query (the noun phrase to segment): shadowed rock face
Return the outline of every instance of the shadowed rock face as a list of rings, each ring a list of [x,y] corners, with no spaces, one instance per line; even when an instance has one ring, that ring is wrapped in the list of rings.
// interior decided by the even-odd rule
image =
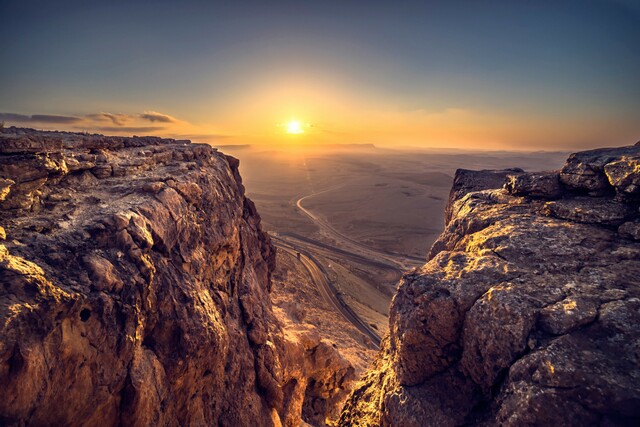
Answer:
[[[432,248],[428,264],[404,275],[390,309],[390,330],[373,365],[349,397],[342,414],[340,425],[446,426],[463,425],[638,425],[640,418],[640,218],[636,186],[640,178],[640,146],[597,150],[572,155],[562,171],[533,174],[512,171],[458,172],[447,210],[448,226]]]
[[[268,236],[260,230],[260,219],[252,202],[245,198],[236,160],[225,156],[209,146],[167,139],[106,137],[9,129],[0,135],[0,383],[0,425],[280,425],[298,425],[305,391],[283,388],[285,381],[308,382],[307,373],[330,401],[337,389],[344,394],[330,366],[322,372],[307,372],[303,366],[288,367],[285,346],[296,352],[303,365],[306,357],[319,359],[313,366],[322,366],[318,344],[305,346],[285,338],[271,310],[269,289],[275,258]],[[295,399],[298,408],[286,404]]]

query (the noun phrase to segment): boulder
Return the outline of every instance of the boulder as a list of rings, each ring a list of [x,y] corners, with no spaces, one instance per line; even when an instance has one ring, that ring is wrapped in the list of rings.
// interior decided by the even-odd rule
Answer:
[[[616,191],[623,199],[636,200],[640,200],[640,156],[630,157],[625,156],[619,160],[608,163],[604,167],[605,173],[609,182],[616,190]]]
[[[629,218],[637,213],[633,206],[620,202],[610,198],[598,197],[576,197],[573,198],[548,202],[543,206],[542,213],[545,215],[576,222],[617,226],[623,223],[625,219]]]
[[[476,191],[502,188],[508,176],[525,172],[521,169],[517,168],[502,170],[486,170],[476,171],[464,169],[458,169],[455,174],[454,181],[449,197],[449,201],[445,210],[445,226],[450,221],[453,215],[449,208],[452,206],[454,201],[471,192]]]
[[[513,175],[508,175],[505,187],[511,195],[547,199],[558,199],[563,193],[559,178],[558,172],[544,172],[542,173],[524,173]]]
[[[618,148],[606,148],[587,151],[572,154],[560,172],[560,179],[563,185],[571,190],[587,193],[591,195],[603,195],[613,190],[612,186],[605,172],[605,166],[610,163],[618,162],[624,157],[635,157],[640,156],[640,147],[636,146]]]

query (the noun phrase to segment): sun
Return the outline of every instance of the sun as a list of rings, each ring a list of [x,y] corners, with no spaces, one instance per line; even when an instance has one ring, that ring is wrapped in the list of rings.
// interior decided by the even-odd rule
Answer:
[[[304,133],[303,125],[300,121],[296,120],[290,120],[286,125],[286,132],[289,134],[300,134]]]

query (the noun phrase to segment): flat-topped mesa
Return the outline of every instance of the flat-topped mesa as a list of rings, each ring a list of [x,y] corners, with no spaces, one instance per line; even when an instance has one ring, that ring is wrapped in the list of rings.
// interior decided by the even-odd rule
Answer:
[[[572,155],[561,171],[537,173],[515,171],[457,172],[447,211],[447,227],[431,249],[428,263],[418,270],[407,273],[400,282],[390,310],[390,329],[373,366],[350,396],[342,412],[341,425],[394,425],[411,426],[434,425],[633,425],[640,421],[640,255],[640,145],[629,147],[587,151]]]
[[[302,403],[293,408],[289,401],[302,402],[305,389],[283,389],[284,381],[306,382],[305,367],[286,367],[283,351],[290,346],[272,312],[269,291],[275,261],[274,250],[252,202],[246,198],[238,171],[238,161],[207,145],[152,137],[129,138],[26,130],[12,128],[0,133],[0,374],[0,425],[280,425],[298,425]],[[329,400],[338,390],[340,375],[312,373],[322,389]],[[317,345],[297,349],[299,359],[317,351]]]

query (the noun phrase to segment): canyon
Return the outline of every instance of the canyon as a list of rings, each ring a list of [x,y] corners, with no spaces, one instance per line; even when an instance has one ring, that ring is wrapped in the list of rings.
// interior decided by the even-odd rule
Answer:
[[[480,171],[458,170],[445,213],[447,227],[432,247],[427,264],[402,276],[390,309],[390,328],[372,367],[356,387],[345,406],[339,425],[395,426],[520,425],[636,425],[640,419],[640,219],[640,143],[630,147],[593,150],[572,154],[560,171],[526,173],[521,170]]]
[[[153,137],[118,137],[9,128],[0,133],[0,349],[0,424],[7,425],[331,425],[410,426],[433,425],[634,425],[640,418],[640,210],[640,145],[572,154],[561,170],[541,173],[518,170],[457,171],[444,213],[446,228],[434,243],[423,265],[403,274],[389,310],[389,328],[370,367],[357,362],[374,355],[366,341],[339,334],[351,326],[336,318],[336,334],[329,339],[307,319],[328,317],[299,306],[312,290],[300,285],[304,272],[295,270],[295,255],[279,250],[263,228],[256,206],[246,197],[237,160],[208,145]],[[276,261],[290,264],[292,280],[276,276]],[[347,342],[361,354],[354,358],[336,341]]]
[[[0,149],[1,238],[0,251],[0,318],[0,421],[4,425],[298,425],[305,410],[307,420],[323,419],[328,408],[346,394],[345,384],[353,377],[353,368],[313,330],[283,331],[273,312],[269,294],[276,253],[251,201],[245,198],[236,160],[207,145],[159,138],[126,138],[20,130],[2,134]]]

